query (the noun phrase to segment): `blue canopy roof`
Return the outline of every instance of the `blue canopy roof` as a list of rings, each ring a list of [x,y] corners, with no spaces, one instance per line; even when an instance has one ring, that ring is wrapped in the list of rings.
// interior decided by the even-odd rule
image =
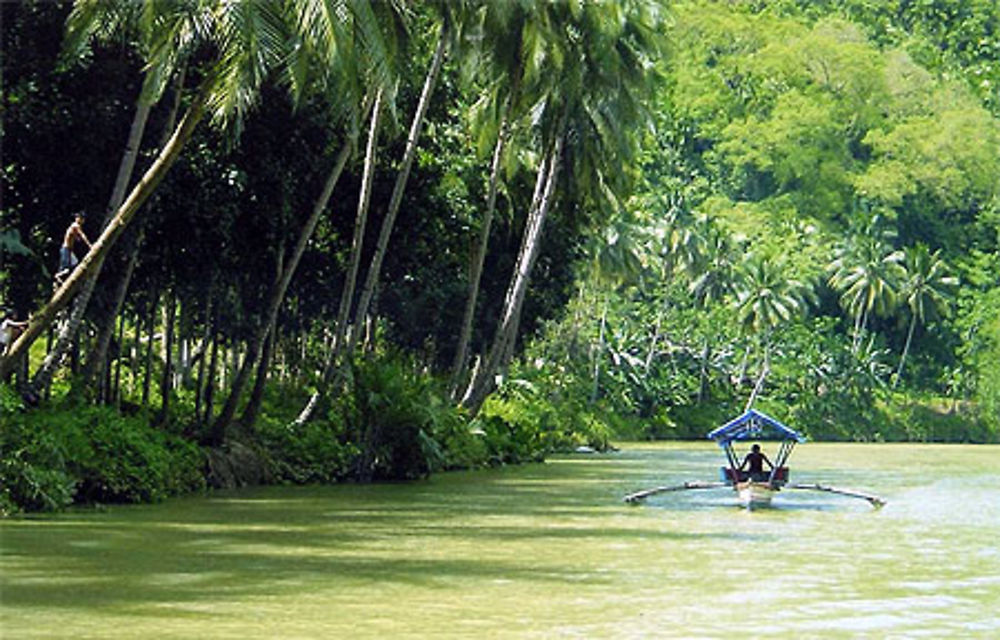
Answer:
[[[749,409],[744,413],[709,433],[707,437],[717,441],[721,447],[735,440],[753,439],[794,440],[798,442],[804,442],[807,438],[770,416],[754,409]]]

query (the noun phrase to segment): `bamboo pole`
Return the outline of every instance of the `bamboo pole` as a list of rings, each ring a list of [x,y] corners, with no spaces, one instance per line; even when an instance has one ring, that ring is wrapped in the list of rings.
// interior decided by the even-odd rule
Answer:
[[[636,492],[626,495],[623,500],[627,503],[634,504],[648,497],[661,493],[687,490],[704,489],[727,488],[731,486],[729,483],[717,482],[689,481],[680,485],[662,486]]]

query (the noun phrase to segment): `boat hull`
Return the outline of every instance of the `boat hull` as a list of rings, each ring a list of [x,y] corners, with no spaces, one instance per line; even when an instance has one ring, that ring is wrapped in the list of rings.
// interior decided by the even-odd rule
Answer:
[[[745,481],[737,484],[736,489],[741,504],[749,509],[770,506],[773,496],[778,490],[769,483],[765,482]]]

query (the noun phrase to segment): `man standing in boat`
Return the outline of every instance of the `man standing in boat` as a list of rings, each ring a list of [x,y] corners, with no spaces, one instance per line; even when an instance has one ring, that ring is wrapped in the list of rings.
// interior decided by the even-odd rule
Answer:
[[[764,453],[761,452],[759,444],[753,444],[750,451],[746,456],[740,466],[739,470],[743,471],[746,466],[751,480],[762,481],[767,479],[769,475],[764,472],[763,465],[765,462],[772,471],[774,466]]]

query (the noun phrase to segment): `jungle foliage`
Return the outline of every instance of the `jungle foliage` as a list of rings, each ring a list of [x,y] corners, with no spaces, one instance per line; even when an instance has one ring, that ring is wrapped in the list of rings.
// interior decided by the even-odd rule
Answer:
[[[57,509],[71,503],[153,500],[211,485],[416,479],[441,470],[540,460],[554,450],[605,449],[623,438],[697,438],[753,401],[817,439],[995,442],[1000,438],[1000,11],[991,1],[770,0],[618,3],[358,2],[334,16],[317,0],[251,3],[145,2],[3,3],[3,202],[0,211],[0,295],[10,314],[33,324],[0,365],[2,510]],[[99,247],[62,287],[53,285],[58,249],[72,212],[89,211],[84,230]],[[99,240],[103,218],[116,232]]]

